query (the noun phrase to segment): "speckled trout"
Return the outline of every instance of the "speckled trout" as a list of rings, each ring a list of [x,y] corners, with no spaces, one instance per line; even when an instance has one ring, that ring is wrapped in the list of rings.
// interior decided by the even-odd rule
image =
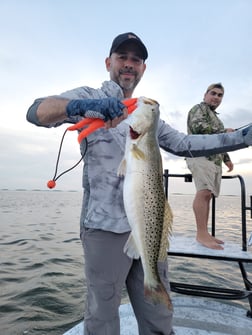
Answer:
[[[162,303],[172,310],[172,304],[169,296],[160,279],[157,268],[157,262],[166,260],[169,241],[168,237],[171,232],[172,218],[172,212],[165,196],[163,182],[163,175],[162,160],[157,138],[157,132],[159,117],[159,105],[156,101],[143,97],[138,99],[136,110],[128,117],[126,121],[129,126],[129,131],[127,137],[125,151],[125,155],[118,169],[118,174],[124,177],[124,184],[123,193],[125,210],[132,230],[128,240],[125,245],[124,251],[129,257],[137,259],[141,257],[144,273],[144,293],[147,300],[155,304]]]

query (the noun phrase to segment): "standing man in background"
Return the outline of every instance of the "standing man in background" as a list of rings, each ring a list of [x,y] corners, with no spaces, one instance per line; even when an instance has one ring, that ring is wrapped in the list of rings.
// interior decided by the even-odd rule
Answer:
[[[222,173],[222,161],[228,168],[228,172],[233,171],[233,164],[227,152],[222,154],[216,154],[205,157],[191,158],[186,159],[187,165],[192,174],[196,189],[196,194],[193,203],[193,208],[195,216],[197,228],[197,233],[196,237],[197,241],[206,247],[213,249],[223,250],[223,241],[216,238],[208,232],[208,222],[211,198],[213,196],[217,197],[220,192]],[[216,111],[222,101],[224,94],[224,88],[221,83],[210,84],[206,91],[203,102],[194,106],[188,113],[187,126],[188,134],[213,134],[234,131],[230,128],[225,130],[223,123],[219,118]]]

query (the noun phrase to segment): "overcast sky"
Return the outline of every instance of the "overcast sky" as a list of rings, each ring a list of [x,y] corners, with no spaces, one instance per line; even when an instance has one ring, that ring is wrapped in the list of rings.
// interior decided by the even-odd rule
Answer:
[[[59,144],[66,125],[55,129],[47,129],[33,126],[26,121],[26,111],[36,98],[60,93],[73,88],[86,85],[96,87],[109,78],[104,63],[114,37],[123,32],[132,31],[139,35],[148,48],[149,54],[145,75],[135,92],[135,96],[143,95],[159,101],[161,108],[161,116],[174,127],[181,131],[186,131],[186,120],[189,109],[202,100],[206,87],[213,82],[222,82],[225,88],[225,94],[222,105],[217,109],[226,127],[239,127],[252,121],[252,49],[251,45],[252,27],[251,20],[252,0],[214,0],[210,1],[194,0],[119,1],[47,0],[0,0],[0,101],[1,113],[0,136],[0,188],[17,189],[46,189],[46,182],[53,177]],[[251,190],[252,186],[251,164],[252,160],[252,149],[248,148],[230,154],[235,166],[233,174],[242,174]],[[66,137],[60,163],[59,170],[67,169],[78,161],[80,157],[76,133],[69,133]],[[81,189],[81,166],[58,180],[58,189]],[[164,155],[164,168],[168,168],[171,173],[188,173],[184,159],[171,155]],[[235,193],[236,183],[232,183],[228,190]]]

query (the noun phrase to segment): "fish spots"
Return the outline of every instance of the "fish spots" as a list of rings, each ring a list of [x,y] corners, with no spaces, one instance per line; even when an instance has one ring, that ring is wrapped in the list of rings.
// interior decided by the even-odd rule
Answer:
[[[154,179],[159,179],[158,175],[153,175],[146,178],[146,182],[144,186],[144,197],[145,201],[144,206],[145,235],[145,239],[147,251],[149,256],[149,265],[152,269],[154,274],[156,272],[156,267],[159,256],[163,229],[164,202],[165,200],[164,193],[159,191],[160,187],[158,184],[153,184]]]
[[[166,304],[167,308],[172,309],[171,301],[168,293],[162,284],[158,269],[158,261],[166,261],[167,257],[168,235],[171,229],[172,217],[167,209],[167,203],[164,192],[163,177],[162,159],[157,139],[157,134],[159,115],[159,106],[157,102],[151,99],[145,98],[138,99],[138,107],[131,116],[128,123],[130,127],[128,130],[125,151],[125,158],[127,162],[127,167],[124,180],[124,203],[125,209],[131,229],[131,233],[134,243],[126,243],[124,250],[129,257],[134,258],[136,254],[135,249],[141,258],[144,274],[144,293],[150,302],[155,304],[160,303]]]

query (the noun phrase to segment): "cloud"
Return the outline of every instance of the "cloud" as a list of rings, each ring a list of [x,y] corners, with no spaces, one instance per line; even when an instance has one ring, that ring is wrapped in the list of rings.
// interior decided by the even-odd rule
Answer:
[[[186,132],[186,120],[189,109],[201,101],[206,87],[212,82],[221,81],[225,87],[225,97],[219,111],[225,125],[235,127],[251,122],[252,88],[252,80],[249,70],[252,66],[251,29],[251,1],[214,1],[209,3],[196,0],[191,2],[186,0],[176,2],[158,1],[154,7],[151,3],[145,5],[144,14],[136,19],[127,15],[127,20],[121,20],[126,8],[114,1],[110,1],[110,17],[113,17],[113,24],[108,26],[108,16],[104,15],[108,5],[99,3],[100,12],[97,11],[97,1],[85,2],[77,0],[73,2],[60,1],[19,1],[0,2],[0,29],[5,32],[1,36],[0,62],[1,70],[0,96],[1,106],[1,127],[0,142],[1,176],[0,187],[18,187],[43,188],[45,182],[53,174],[60,141],[64,128],[54,129],[44,129],[33,126],[25,120],[26,111],[35,98],[60,93],[72,88],[84,85],[99,87],[102,81],[108,78],[104,62],[112,40],[116,35],[124,31],[135,31],[147,45],[150,56],[147,61],[147,69],[143,79],[135,92],[135,96],[144,95],[159,101],[162,118],[179,131]],[[79,148],[74,135],[68,134],[60,162],[60,170],[66,169],[79,159]],[[58,180],[59,188],[80,188],[81,180],[81,166]],[[249,148],[231,154],[238,170],[249,171],[251,165]],[[165,162],[173,171],[183,170],[184,159],[166,153]],[[142,3],[129,0],[128,7],[133,8],[135,13],[142,13]],[[219,8],[213,15],[202,15],[202,13],[211,13],[213,8]],[[38,15],[43,17],[43,26],[38,19]],[[83,21],[83,13],[91,13],[85,16]]]
[[[243,108],[236,108],[236,109],[232,111],[228,114],[227,113],[222,116],[221,117],[226,127],[240,128],[241,127],[252,123],[252,112],[251,108],[250,110]]]
[[[1,129],[0,138],[0,159],[1,163],[0,170],[0,174],[5,177],[1,179],[0,188],[4,188],[15,189],[19,188],[38,189],[45,189],[47,181],[53,177],[61,137],[63,133],[63,129],[56,130],[36,128],[37,131],[23,133],[17,130],[14,134],[10,129]],[[59,173],[71,167],[81,158],[76,134],[69,133],[62,150],[62,154],[59,163]],[[81,184],[82,162],[78,167],[61,178],[58,183],[61,189],[81,189]]]

